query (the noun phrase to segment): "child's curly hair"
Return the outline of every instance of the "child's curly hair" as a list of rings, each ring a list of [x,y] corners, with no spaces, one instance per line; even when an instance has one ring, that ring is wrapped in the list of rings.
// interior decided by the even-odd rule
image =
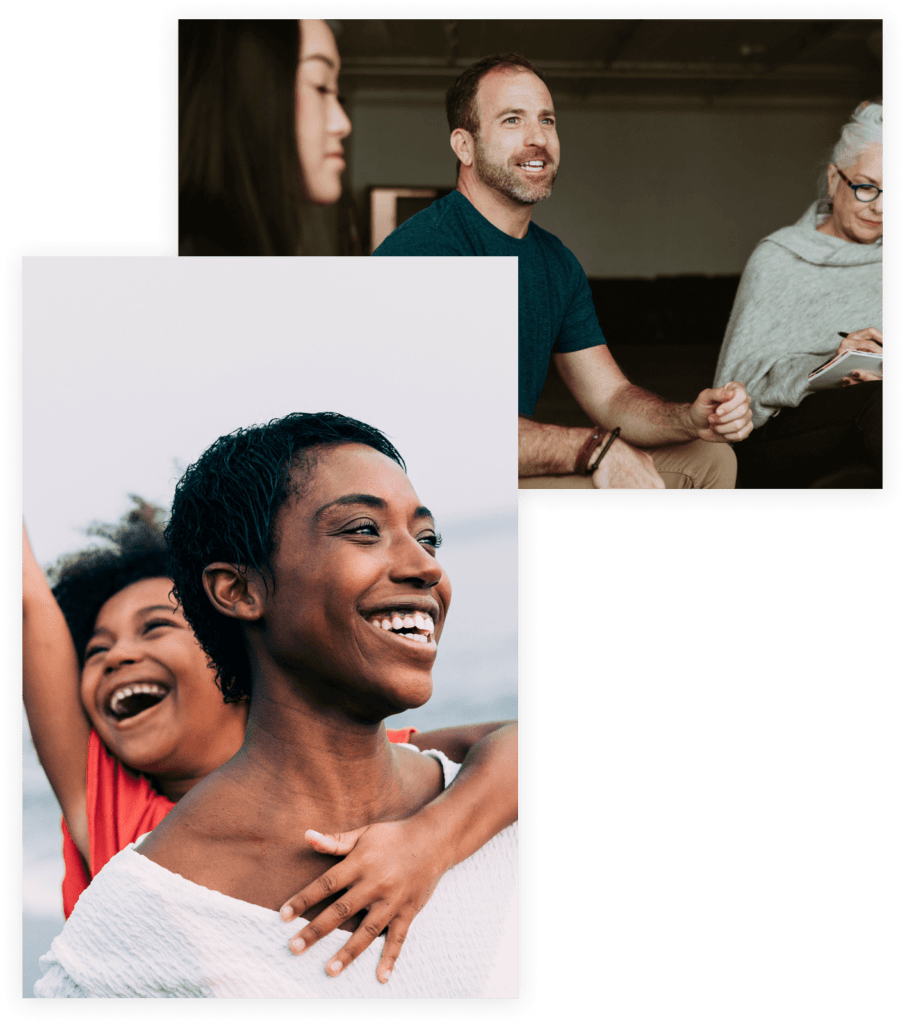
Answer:
[[[149,578],[170,576],[164,536],[165,510],[131,494],[135,507],[114,524],[94,523],[86,531],[88,535],[102,538],[110,542],[110,546],[91,548],[61,557],[48,571],[54,595],[63,613],[73,638],[80,664],[84,662],[84,652],[93,630],[98,613],[105,602],[130,584]]]

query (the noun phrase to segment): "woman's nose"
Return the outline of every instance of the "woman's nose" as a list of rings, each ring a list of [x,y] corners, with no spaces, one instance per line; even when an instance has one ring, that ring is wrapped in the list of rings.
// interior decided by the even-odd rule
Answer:
[[[348,115],[337,98],[333,97],[334,103],[329,129],[330,133],[341,139],[345,138],[351,133],[352,125]]]
[[[412,538],[410,543],[403,541],[403,547],[397,551],[395,560],[390,573],[391,577],[398,581],[410,581],[427,588],[435,586],[439,583],[443,575],[443,571],[436,558],[422,543]]]

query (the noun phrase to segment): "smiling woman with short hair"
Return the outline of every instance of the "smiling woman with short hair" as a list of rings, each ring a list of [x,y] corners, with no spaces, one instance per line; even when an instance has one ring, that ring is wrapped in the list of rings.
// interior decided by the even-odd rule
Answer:
[[[188,470],[177,490],[168,532],[176,590],[200,642],[214,662],[222,688],[238,699],[250,693],[247,731],[239,753],[193,788],[150,836],[114,857],[88,888],[43,964],[37,996],[478,996],[484,989],[515,887],[516,825],[507,829],[445,875],[415,923],[389,989],[374,979],[380,952],[370,947],[346,968],[340,988],[331,979],[346,965],[332,961],[325,974],[314,959],[292,956],[287,941],[297,927],[285,902],[303,884],[323,875],[326,857],[299,847],[304,828],[335,831],[405,818],[435,799],[454,778],[456,769],[443,755],[388,743],[383,718],[426,702],[432,690],[431,673],[450,600],[450,583],[437,559],[439,539],[432,516],[417,497],[396,450],[380,432],[345,416],[301,413],[222,437]],[[346,921],[344,929],[381,930],[380,906],[371,906]],[[335,954],[346,938],[336,931],[319,942]]]

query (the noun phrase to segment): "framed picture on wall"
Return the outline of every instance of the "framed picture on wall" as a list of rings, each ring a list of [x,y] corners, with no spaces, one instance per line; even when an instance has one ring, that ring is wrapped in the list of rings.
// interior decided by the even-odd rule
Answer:
[[[393,230],[410,217],[431,205],[437,199],[449,193],[452,189],[448,187],[421,187],[417,186],[397,187],[380,186],[369,188],[370,254],[374,251]]]

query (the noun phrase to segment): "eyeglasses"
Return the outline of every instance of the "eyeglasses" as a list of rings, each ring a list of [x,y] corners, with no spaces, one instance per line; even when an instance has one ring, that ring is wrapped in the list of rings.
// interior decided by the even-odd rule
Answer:
[[[845,175],[838,166],[834,165],[838,173],[842,179],[853,191],[857,200],[861,202],[868,203],[873,201],[884,191],[875,185],[863,184],[854,185]]]

